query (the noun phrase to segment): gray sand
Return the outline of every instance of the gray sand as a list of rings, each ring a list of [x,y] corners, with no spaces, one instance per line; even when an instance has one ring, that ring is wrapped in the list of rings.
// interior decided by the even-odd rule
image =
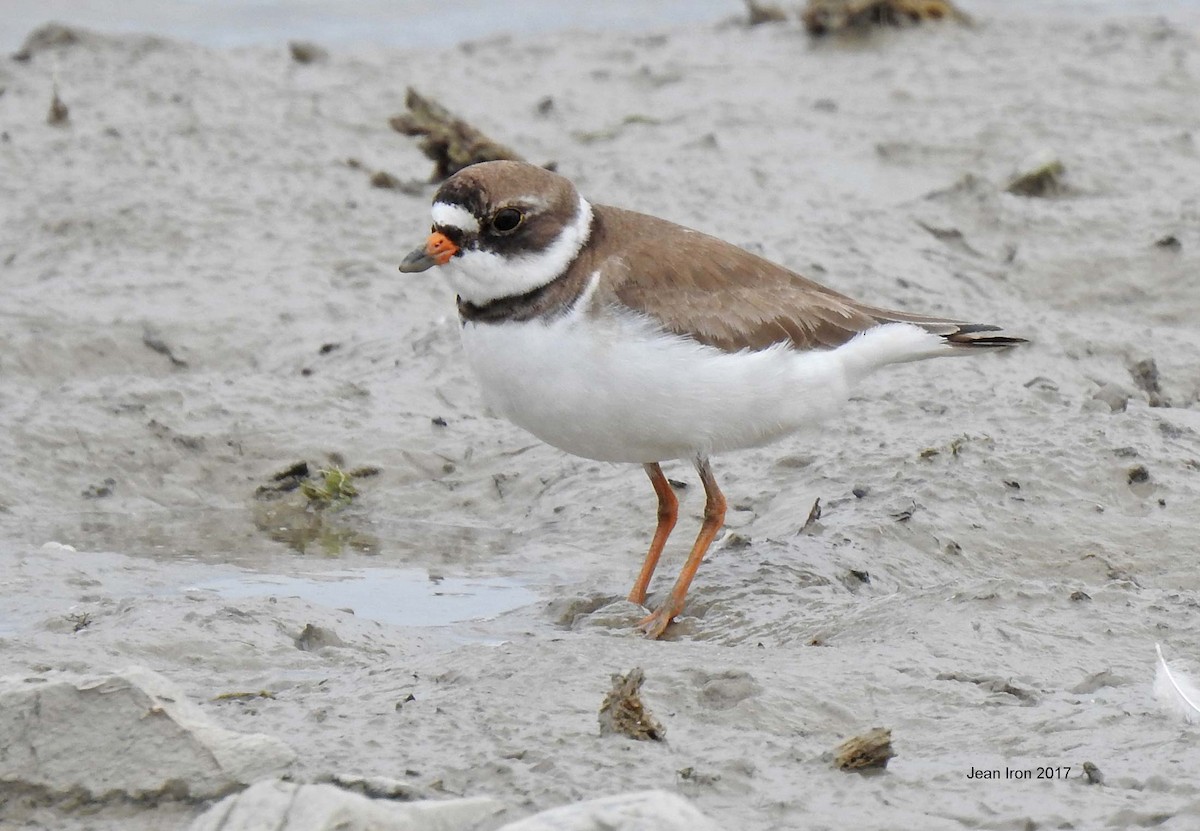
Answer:
[[[140,662],[169,676],[226,727],[280,736],[300,752],[299,779],[340,772],[401,777],[431,796],[494,795],[527,810],[646,787],[677,789],[728,829],[1200,826],[1200,740],[1152,701],[1154,642],[1178,657],[1200,659],[1200,574],[1195,565],[1200,483],[1200,41],[1195,28],[1158,20],[1016,18],[883,35],[853,44],[809,43],[798,27],[705,26],[643,35],[593,33],[477,42],[442,51],[334,50],[329,62],[297,67],[282,46],[219,51],[151,37],[91,35],[75,46],[0,65],[0,541],[0,675],[102,670]],[[871,302],[1004,324],[1035,343],[1007,355],[897,367],[860,390],[840,421],[768,448],[714,460],[732,510],[669,641],[638,639],[625,597],[653,530],[654,497],[640,469],[576,460],[485,414],[459,351],[452,298],[435,273],[400,276],[395,264],[425,233],[431,187],[410,194],[368,186],[373,170],[421,180],[432,165],[386,125],[411,83],[537,161],[555,160],[592,200],[643,210],[713,233]],[[324,539],[297,554],[253,493],[277,469],[332,453],[382,469]],[[614,672],[645,668],[644,700],[667,729],[667,745],[598,736],[596,713]],[[93,816],[10,804],[0,820],[62,829],[178,827],[199,807],[110,807]],[[828,763],[840,740],[875,726],[890,727],[898,754],[883,776],[844,775]],[[1024,160],[1048,152],[1065,164],[1064,191],[1047,199],[1012,196],[1002,187]],[[696,478],[683,463],[667,473],[691,483],[652,600],[665,591],[700,520]],[[1070,765],[1066,780],[969,781],[970,768],[1030,768]],[[303,652],[294,640],[308,622],[334,631],[343,645]],[[1156,360],[1162,395],[1141,391],[1129,367]],[[55,73],[71,122],[45,124]],[[264,689],[278,697],[250,704],[210,700],[221,692]],[[1085,784],[1083,761],[1104,771],[1104,787]],[[329,586],[365,584],[356,602]],[[816,497],[824,515],[801,531]]]

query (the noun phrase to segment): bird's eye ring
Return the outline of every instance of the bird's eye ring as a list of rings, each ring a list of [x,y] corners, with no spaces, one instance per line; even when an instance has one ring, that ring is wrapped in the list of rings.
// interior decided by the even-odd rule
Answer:
[[[491,226],[494,231],[504,234],[513,232],[520,226],[524,219],[524,215],[520,210],[510,207],[505,207],[496,212],[491,221]]]

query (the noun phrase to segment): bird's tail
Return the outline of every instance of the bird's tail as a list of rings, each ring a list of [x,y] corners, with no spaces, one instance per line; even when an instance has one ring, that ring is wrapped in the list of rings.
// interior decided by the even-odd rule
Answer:
[[[862,332],[837,350],[849,375],[856,380],[883,366],[934,357],[971,354],[978,351],[1007,349],[1026,342],[1023,338],[1006,335],[1000,327],[983,324],[971,324],[951,320],[931,318],[896,312],[888,312],[878,315],[879,325]]]
[[[1007,349],[1029,341],[1025,339],[1005,334],[1002,328],[994,325],[966,323],[959,321],[924,317],[893,312],[880,319],[880,323],[901,322],[914,324],[928,332],[939,336],[952,347],[970,349]]]

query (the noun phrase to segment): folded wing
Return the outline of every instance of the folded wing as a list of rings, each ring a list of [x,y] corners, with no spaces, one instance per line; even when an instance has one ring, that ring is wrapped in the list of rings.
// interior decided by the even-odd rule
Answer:
[[[1000,327],[884,309],[860,303],[793,272],[718,239],[653,217],[598,205],[595,234],[620,233],[624,238],[638,240],[622,259],[597,264],[617,301],[658,321],[665,329],[726,351],[759,350],[785,343],[798,350],[835,349],[866,330],[890,322],[910,322],[944,338],[950,346],[974,349],[1008,348],[1025,340],[1003,334]],[[650,263],[651,272],[634,275],[630,262]]]

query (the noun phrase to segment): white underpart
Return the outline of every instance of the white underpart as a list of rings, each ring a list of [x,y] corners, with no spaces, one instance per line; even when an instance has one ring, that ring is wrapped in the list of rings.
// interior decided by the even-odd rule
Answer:
[[[544,441],[576,455],[611,462],[649,462],[685,458],[762,445],[837,413],[855,382],[879,366],[953,352],[941,338],[910,324],[889,324],[872,329],[835,350],[798,352],[782,345],[758,352],[727,353],[663,331],[642,315],[606,309],[599,314],[586,313],[594,283],[569,313],[553,320],[498,324],[467,324],[462,331],[465,350],[490,407]]]
[[[463,232],[471,234],[478,233],[480,226],[478,219],[469,211],[461,206],[447,203],[435,202],[431,208],[432,221],[435,226],[455,228]]]
[[[592,208],[586,200],[580,197],[575,216],[563,229],[553,243],[540,253],[517,256],[504,256],[477,249],[464,249],[441,268],[450,284],[460,297],[469,302],[479,305],[504,297],[521,295],[548,283],[563,273],[588,239],[592,218]]]

